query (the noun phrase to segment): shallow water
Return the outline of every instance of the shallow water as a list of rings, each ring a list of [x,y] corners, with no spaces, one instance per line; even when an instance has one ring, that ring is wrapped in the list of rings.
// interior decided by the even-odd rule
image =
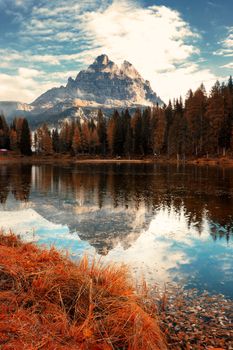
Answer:
[[[152,284],[162,284],[173,281],[183,285],[187,288],[196,288],[201,291],[206,290],[212,293],[221,293],[233,299],[233,169],[210,168],[206,167],[139,164],[122,164],[90,165],[85,164],[74,166],[58,166],[44,165],[38,166],[24,165],[0,166],[0,227],[7,229],[11,228],[16,233],[23,234],[24,238],[48,245],[54,244],[59,248],[68,249],[74,258],[86,252],[92,256],[101,256],[103,261],[126,262],[139,279],[143,275]]]

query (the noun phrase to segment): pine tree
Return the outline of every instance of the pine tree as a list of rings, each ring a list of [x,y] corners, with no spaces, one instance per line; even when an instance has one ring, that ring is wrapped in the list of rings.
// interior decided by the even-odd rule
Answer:
[[[233,94],[233,82],[232,77],[231,75],[228,81],[228,87],[230,94]]]
[[[81,139],[82,149],[84,153],[90,153],[90,131],[88,126],[88,122],[86,121],[82,124],[81,131]]]
[[[114,117],[111,117],[108,122],[107,127],[107,138],[108,150],[111,156],[114,152],[114,144],[115,128],[115,122],[113,118]]]
[[[155,120],[155,127],[153,131],[153,154],[157,154],[157,155],[161,154],[164,149],[165,144],[165,140],[166,124],[165,113],[164,109],[162,109],[158,107],[156,107],[153,112]]]
[[[165,139],[164,146],[164,150],[167,154],[168,156],[170,153],[170,144],[169,142],[170,128],[172,124],[173,120],[173,109],[172,104],[170,99],[168,105],[169,106],[165,106],[165,122],[166,126],[164,138]]]
[[[75,128],[74,133],[72,145],[72,149],[73,149],[75,155],[77,155],[80,151],[81,153],[82,147],[82,143],[80,129],[78,125]]]
[[[22,117],[18,118],[15,118],[13,121],[12,127],[15,131],[16,129],[17,136],[17,140],[18,148],[20,151],[20,144],[22,129],[23,122],[24,118],[20,118]]]
[[[114,125],[113,132],[113,154],[119,156],[121,156],[123,153],[124,136],[123,123],[123,115],[120,116],[117,110],[115,110],[112,117]]]
[[[207,135],[206,134],[208,124],[206,119],[205,115],[207,104],[207,98],[205,90],[203,83],[194,93],[191,90],[185,102],[185,117],[187,121],[190,133],[190,137],[189,150],[191,154],[202,155],[205,148],[206,140]]]
[[[57,129],[58,128],[52,130],[52,146],[53,150],[55,153],[59,153],[60,149],[59,148],[60,141],[59,143],[59,134]]]
[[[225,156],[228,149],[230,148],[231,144],[232,131],[233,113],[233,95],[231,91],[231,86],[232,82],[230,77],[228,84],[229,85],[222,85],[221,91],[223,99],[224,109],[224,113],[221,128],[219,134],[219,146],[222,150],[223,155]]]
[[[59,137],[59,150],[64,153],[70,152],[72,148],[73,137],[74,133],[75,124],[76,123],[65,120],[62,124],[62,125]]]
[[[107,128],[106,121],[101,110],[98,110],[97,119],[97,131],[100,147],[100,153],[104,155],[106,154],[107,150]]]
[[[125,136],[124,145],[124,154],[129,157],[132,151],[132,134],[131,121],[131,117],[128,110],[127,108],[123,116],[124,124],[124,132]]]
[[[107,130],[107,137],[109,148],[109,150],[111,155],[116,155],[121,156],[123,153],[124,136],[123,129],[123,123],[122,125],[123,119],[121,115],[121,118],[117,110],[115,110],[112,117],[110,119],[108,123]]]
[[[18,149],[17,138],[17,134],[15,130],[14,129],[10,129],[10,135],[9,133],[10,143],[10,149],[13,151],[17,151]]]
[[[99,141],[99,139],[96,127],[90,132],[90,152],[94,154],[96,154],[100,144]]]
[[[44,124],[42,128],[43,132],[43,136],[42,143],[43,153],[46,154],[52,154],[53,152],[52,141],[51,134],[46,124]]]
[[[219,82],[217,81],[215,85],[213,87],[211,91],[210,97],[208,99],[206,114],[206,117],[209,123],[208,132],[208,142],[207,149],[208,153],[215,154],[219,154],[220,152],[219,138],[220,134],[220,130],[221,130],[224,119],[224,101],[223,96],[221,92],[221,87]]]
[[[51,134],[46,123],[44,123],[42,127],[38,128],[36,134],[37,132],[37,148],[39,153],[42,153],[46,155],[54,153],[53,152],[53,148]]]
[[[142,151],[144,155],[146,155],[150,153],[151,147],[150,141],[151,139],[151,128],[150,130],[151,122],[150,124],[151,118],[151,110],[148,106],[148,108],[144,109],[142,115],[142,126],[141,133]]]
[[[183,105],[181,99],[179,102],[177,99],[174,108],[174,112],[173,121],[171,126],[169,130],[169,154],[172,155],[176,155],[179,161],[180,157],[185,158],[185,157],[187,153],[187,146],[189,141],[188,132],[187,122],[184,116],[184,114]]]
[[[2,115],[0,115],[0,148],[9,149],[10,147],[9,130],[9,128],[6,121],[4,116]]]
[[[133,153],[139,155],[143,154],[142,135],[142,119],[141,110],[139,109],[137,109],[134,114],[131,121],[132,130],[133,138]]]
[[[20,145],[20,152],[24,155],[30,155],[32,154],[31,145],[31,135],[28,123],[26,119],[23,119],[22,124],[21,134]]]

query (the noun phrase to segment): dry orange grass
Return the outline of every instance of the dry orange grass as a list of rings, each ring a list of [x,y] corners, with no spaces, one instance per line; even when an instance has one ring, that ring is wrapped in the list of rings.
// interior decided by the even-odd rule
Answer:
[[[137,294],[128,279],[128,273],[126,267],[118,268],[111,266],[104,267],[95,263],[89,265],[87,259],[83,259],[79,264],[75,264],[54,249],[46,250],[41,249],[32,244],[24,244],[13,234],[5,235],[0,232],[0,350],[37,350],[41,349],[52,350],[78,349],[97,350],[123,349],[138,350],[167,349],[157,322],[155,307],[146,301],[147,299]]]

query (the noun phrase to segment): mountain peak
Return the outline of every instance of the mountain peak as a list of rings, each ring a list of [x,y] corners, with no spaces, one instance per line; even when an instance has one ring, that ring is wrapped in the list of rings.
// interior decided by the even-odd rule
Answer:
[[[66,86],[49,90],[32,103],[33,106],[37,106],[41,109],[50,107],[51,109],[58,104],[65,103],[65,105],[68,103],[77,105],[77,103],[83,103],[87,106],[95,106],[99,108],[103,107],[112,108],[120,108],[138,106],[145,106],[152,105],[157,103],[162,104],[161,100],[152,89],[149,82],[144,80],[138,72],[130,62],[125,61],[119,66],[109,59],[109,58],[105,53],[96,58],[94,62],[85,70],[79,72],[75,80],[69,78]]]
[[[110,61],[107,55],[103,54],[103,55],[98,56],[95,60],[88,68],[90,70],[94,70],[98,71],[103,70],[109,67],[111,67],[116,64],[114,64],[111,60]]]
[[[105,54],[101,54],[103,55],[99,55],[96,59],[94,63],[94,64],[101,65],[106,65],[104,66],[108,65],[109,61],[109,59],[107,55]]]
[[[133,66],[129,61],[125,60],[124,60],[122,65],[125,67],[129,67]]]
[[[124,74],[132,79],[139,79],[143,80],[141,76],[131,63],[125,60],[124,61],[121,66],[121,70],[122,70]]]

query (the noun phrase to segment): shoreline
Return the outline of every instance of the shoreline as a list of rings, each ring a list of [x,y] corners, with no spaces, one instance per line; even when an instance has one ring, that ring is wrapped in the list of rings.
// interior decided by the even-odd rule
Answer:
[[[0,232],[0,257],[2,280],[0,291],[1,310],[3,318],[0,333],[0,344],[7,347],[16,348],[25,348],[33,343],[36,348],[46,349],[55,344],[60,349],[64,344],[64,340],[69,349],[76,349],[83,346],[91,350],[117,349],[121,348],[143,350],[178,350],[233,349],[233,300],[227,299],[222,295],[211,295],[206,292],[200,294],[194,289],[187,290],[174,285],[167,286],[164,291],[144,285],[134,288],[134,280],[129,273],[127,266],[118,267],[114,264],[105,266],[93,261],[91,265],[85,258],[79,262],[73,263],[65,252],[62,253],[54,248],[44,248],[32,243],[25,243],[18,237]],[[83,292],[77,294],[78,289]]]
[[[158,350],[167,350],[165,338],[159,326],[156,307],[147,296],[146,290],[138,291],[133,284],[126,266],[104,265],[97,261],[88,261],[87,257],[73,263],[67,254],[60,252],[54,248],[46,249],[31,243],[25,243],[13,234],[5,234],[0,231],[0,274],[1,278],[0,291],[0,311],[1,315],[0,326],[0,349],[70,349],[109,350],[113,349]]]
[[[56,155],[40,156],[17,156],[4,156],[0,157],[0,165],[13,164],[57,164],[55,165],[64,164],[151,164],[184,165],[207,166],[215,166],[222,167],[233,168],[233,158],[229,157],[213,157],[207,158],[203,157],[199,158],[190,158],[183,161],[183,160],[178,161],[174,158],[160,157],[152,157],[138,158],[136,157],[132,159],[124,158],[107,158],[82,156],[78,157],[74,157],[67,155],[60,156]]]
[[[233,300],[227,298],[221,294],[212,295],[206,291],[199,293],[197,289],[183,289],[182,287],[170,285],[165,289],[165,293],[159,295],[155,290],[154,297],[158,306],[158,315],[160,322],[160,327],[167,336],[166,339],[168,345],[168,349],[175,350],[216,350],[233,349]]]

